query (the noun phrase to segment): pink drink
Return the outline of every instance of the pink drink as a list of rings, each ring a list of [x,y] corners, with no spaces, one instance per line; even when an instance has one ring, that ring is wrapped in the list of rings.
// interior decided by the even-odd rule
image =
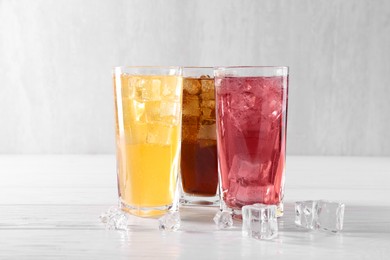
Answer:
[[[279,205],[279,215],[282,215],[282,207],[285,161],[286,133],[287,101],[287,75],[267,77],[260,76],[252,77],[224,77],[216,78],[217,112],[218,133],[217,138],[222,196],[225,206],[234,210],[240,210],[242,206],[257,203]]]

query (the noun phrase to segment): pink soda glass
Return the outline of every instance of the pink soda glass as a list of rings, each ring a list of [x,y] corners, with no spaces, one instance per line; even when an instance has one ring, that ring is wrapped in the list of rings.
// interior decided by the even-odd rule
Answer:
[[[286,144],[287,103],[288,89],[288,67],[219,67],[214,70],[216,98],[217,143],[221,201],[221,210],[231,210],[236,217],[240,218],[242,206],[258,203],[273,205],[277,205],[278,209],[277,216],[283,216],[283,202]]]

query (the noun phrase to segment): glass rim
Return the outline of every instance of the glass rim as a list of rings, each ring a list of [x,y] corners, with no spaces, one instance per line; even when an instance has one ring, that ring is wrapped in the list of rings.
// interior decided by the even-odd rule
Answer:
[[[213,69],[216,67],[210,66],[182,66],[183,69]]]
[[[117,66],[112,68],[112,74],[117,76],[123,74],[135,75],[139,76],[141,75],[145,76],[149,75],[150,76],[160,76],[164,75],[169,76],[182,76],[182,72],[183,70],[181,66]]]
[[[225,66],[223,67],[215,67],[214,74],[215,78],[228,77],[257,77],[264,76],[268,77],[277,76],[282,76],[284,77],[289,75],[289,66]]]
[[[224,69],[244,69],[246,68],[251,69],[258,68],[262,68],[267,69],[265,68],[272,69],[289,69],[289,66],[217,66],[213,67],[215,70]]]
[[[125,65],[123,66],[114,66],[113,68],[114,70],[119,69],[180,69],[183,67],[179,66],[129,66]]]
[[[203,79],[202,75],[203,76],[205,76],[205,78],[214,79],[214,67],[210,66],[202,66],[196,67],[198,66],[193,66],[189,67],[182,67],[182,74],[183,78],[188,79]]]

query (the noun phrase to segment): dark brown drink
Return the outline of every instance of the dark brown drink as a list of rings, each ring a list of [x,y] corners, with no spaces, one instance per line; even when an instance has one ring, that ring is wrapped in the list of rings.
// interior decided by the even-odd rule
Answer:
[[[183,109],[182,132],[181,163],[182,194],[181,201],[184,204],[214,204],[218,199],[218,177],[217,154],[216,138],[215,105],[214,79],[207,76],[199,77],[183,77]],[[205,198],[210,196],[210,199]]]
[[[183,188],[185,193],[201,196],[215,196],[218,182],[217,165],[216,143],[214,141],[214,144],[209,146],[203,147],[198,143],[193,144],[189,143],[182,143],[182,156],[181,160],[182,182]]]

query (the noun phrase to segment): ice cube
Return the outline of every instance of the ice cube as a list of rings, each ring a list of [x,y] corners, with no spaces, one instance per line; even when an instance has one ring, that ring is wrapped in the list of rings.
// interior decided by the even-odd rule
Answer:
[[[202,116],[201,115],[201,120],[209,120],[207,119],[215,120],[215,110],[210,108],[201,108]]]
[[[274,186],[271,184],[265,185],[261,185],[257,183],[252,184],[250,183],[240,183],[239,181],[238,185],[235,197],[236,197],[236,200],[243,204],[262,203],[270,203],[274,201],[274,197],[275,193],[274,190]]]
[[[241,183],[239,182],[235,185],[238,185],[236,193],[236,200],[237,200],[243,204],[249,204],[261,202],[262,198],[262,194],[261,194],[258,186],[247,184],[249,183]]]
[[[213,219],[218,229],[224,229],[229,228],[233,226],[233,222],[232,215],[229,211],[218,211],[214,217]]]
[[[229,172],[228,177],[231,180],[237,180],[241,178],[245,179],[246,182],[250,182],[258,180],[260,177],[260,166],[261,168],[260,162],[251,162],[245,159],[240,157],[239,155],[235,155],[233,159],[232,165]]]
[[[181,84],[181,80],[177,77],[165,77],[161,82],[162,87],[161,94],[161,98],[164,100],[176,101],[176,102],[180,101],[180,97],[181,93],[182,90],[180,85],[178,84]]]
[[[201,85],[202,93],[209,92],[214,92],[214,79],[211,78],[206,76],[201,79]]]
[[[136,99],[140,101],[153,101],[160,100],[161,98],[161,82],[159,79],[155,79],[141,78],[135,85],[135,90],[134,95],[135,99]]]
[[[203,101],[204,100],[215,100],[215,92],[213,91],[210,91],[206,92],[201,93],[201,95],[200,95]]]
[[[105,224],[106,229],[123,230],[128,230],[128,223],[129,215],[121,210],[117,208],[111,208],[106,212],[102,213],[100,217],[101,222]]]
[[[272,203],[275,198],[275,188],[270,179],[272,162],[271,161],[263,162],[252,162],[237,155],[233,159],[232,165],[230,169],[228,177],[230,181],[229,192],[231,197],[243,204],[249,204],[258,202],[265,203]]]
[[[184,95],[183,98],[183,115],[190,116],[200,116],[200,110],[199,101],[199,97],[195,95]]]
[[[151,123],[159,121],[161,121],[160,118],[160,107],[161,101],[147,101],[149,102],[145,102],[145,114],[146,122]]]
[[[258,239],[263,239],[268,240],[272,239],[276,237],[278,233],[278,226],[276,214],[277,208],[275,205],[254,204],[252,205],[247,205],[242,207],[242,216],[243,220],[242,229],[243,236]]]
[[[216,125],[214,124],[212,125],[200,125],[198,135],[198,139],[203,139],[216,140]]]
[[[99,215],[99,219],[100,219],[102,223],[107,223],[111,215],[118,210],[118,209],[114,207],[110,207],[106,212],[101,213],[100,217]]]
[[[242,108],[246,109],[250,109],[255,107],[256,101],[256,96],[253,94],[255,93],[249,92],[248,91],[241,94],[242,100]]]
[[[272,79],[271,82],[268,82],[267,88],[264,92],[265,97],[264,95],[263,101],[261,105],[262,115],[267,116],[269,120],[274,121],[278,119],[282,115],[283,109],[282,105],[283,103],[283,88],[280,86],[272,86]]]
[[[300,227],[313,230],[325,230],[333,232],[337,232],[342,230],[343,226],[344,213],[345,205],[342,203],[323,200],[310,200],[308,201],[299,201],[295,203],[295,224]]]
[[[185,78],[183,82],[183,87],[185,95],[187,93],[191,95],[195,95],[200,93],[201,88],[201,84],[198,79]]]
[[[144,115],[145,113],[146,122],[150,123],[161,122],[159,123],[164,123],[170,125],[176,125],[179,123],[180,119],[180,104],[181,103],[162,100],[163,101],[151,101],[145,102],[145,110]]]
[[[298,226],[308,229],[316,229],[316,223],[317,205],[316,201],[297,201],[299,202],[295,202],[295,224]]]
[[[163,216],[158,219],[159,223],[159,228],[160,230],[169,231],[177,231],[180,227],[181,222],[180,215],[178,211],[173,211],[175,212],[169,212],[167,213]]]
[[[319,207],[318,216],[318,228],[334,232],[341,231],[343,227],[345,204],[337,202],[332,202],[321,200],[318,203],[318,209]]]
[[[213,100],[202,100],[201,102],[201,106],[202,108],[206,108],[215,109],[215,101]]]
[[[125,120],[125,122],[134,121],[145,121],[145,103],[134,99],[130,99],[128,100],[124,100],[122,101],[124,114],[127,114]]]
[[[176,125],[179,123],[180,119],[180,103],[177,102],[161,101],[160,106],[160,118],[161,122],[168,123],[166,124]]]
[[[173,131],[173,127],[164,123],[160,123],[156,122],[156,123],[148,123],[147,140],[146,138],[147,143],[152,144],[167,145],[171,144]]]

